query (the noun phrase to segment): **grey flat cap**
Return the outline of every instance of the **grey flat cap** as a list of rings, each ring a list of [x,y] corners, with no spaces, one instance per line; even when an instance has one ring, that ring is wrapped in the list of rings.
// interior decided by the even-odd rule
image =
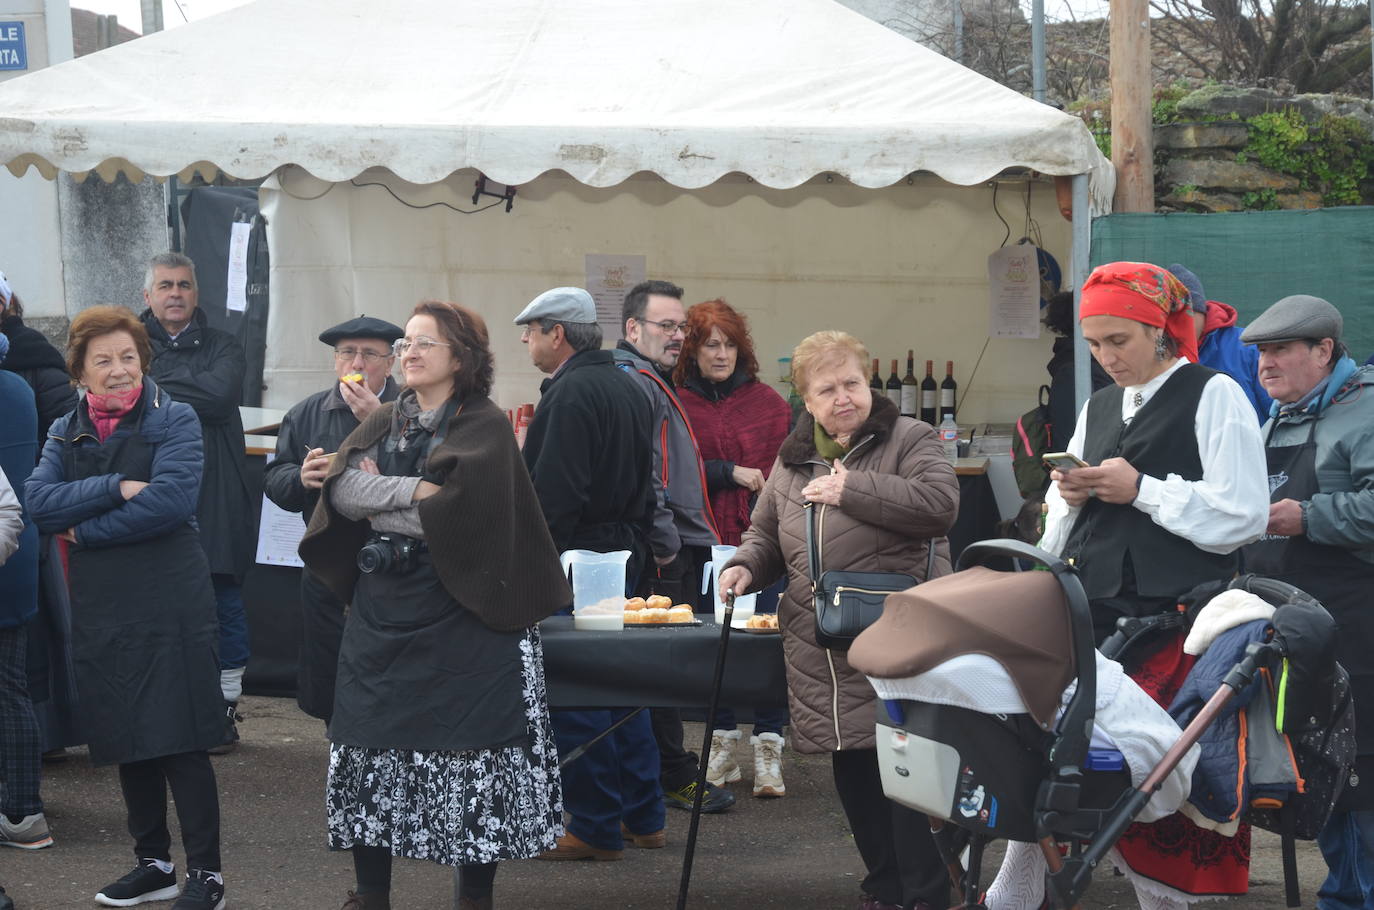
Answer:
[[[534,298],[514,320],[515,325],[522,325],[541,319],[570,323],[593,324],[597,322],[595,303],[589,292],[581,288],[571,287],[559,287],[547,291]]]
[[[1268,308],[1242,332],[1241,341],[1247,344],[1269,343],[1299,339],[1319,339],[1326,338],[1341,339],[1344,322],[1339,311],[1330,303],[1324,299],[1308,295],[1293,295],[1279,300]]]

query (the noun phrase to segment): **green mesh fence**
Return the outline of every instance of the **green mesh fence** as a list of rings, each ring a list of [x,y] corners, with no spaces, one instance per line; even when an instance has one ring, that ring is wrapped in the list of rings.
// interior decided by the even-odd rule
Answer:
[[[1091,265],[1120,260],[1145,261],[1164,266],[1179,262],[1198,274],[1208,297],[1236,307],[1242,324],[1247,324],[1273,302],[1289,294],[1304,293],[1328,299],[1343,313],[1346,345],[1361,364],[1374,353],[1374,207],[1344,207],[1317,210],[1198,214],[1117,214],[1097,219],[1093,225]]]

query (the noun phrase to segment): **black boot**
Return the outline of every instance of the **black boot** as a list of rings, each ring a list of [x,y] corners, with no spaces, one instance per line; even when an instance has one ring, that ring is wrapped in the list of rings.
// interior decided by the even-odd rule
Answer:
[[[15,910],[15,905],[11,899],[7,896],[3,887],[0,887],[0,910]]]
[[[208,753],[212,755],[222,755],[227,754],[235,750],[240,739],[235,722],[243,718],[236,713],[237,702],[225,702],[226,713],[225,718],[225,735],[223,740],[220,744],[208,749]]]

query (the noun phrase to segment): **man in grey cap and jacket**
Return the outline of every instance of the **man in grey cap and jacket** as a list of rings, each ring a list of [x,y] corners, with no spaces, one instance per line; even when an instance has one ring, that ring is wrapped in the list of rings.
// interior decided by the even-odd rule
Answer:
[[[399,389],[391,374],[394,361],[393,342],[405,334],[401,327],[377,318],[360,316],[321,332],[318,340],[333,347],[333,361],[337,382],[299,402],[287,412],[280,427],[275,455],[264,474],[264,492],[273,503],[287,511],[301,513],[307,524],[319,499],[323,479],[341,442],[382,403],[396,399]],[[328,722],[332,713],[335,676],[344,618],[344,605],[306,568],[301,578],[302,638],[297,670],[297,703],[304,712]]]
[[[550,376],[541,385],[541,398],[527,431],[522,453],[557,550],[632,551],[627,581],[632,584],[649,557],[648,528],[655,502],[649,474],[651,469],[650,408],[632,381],[615,366],[611,352],[600,350],[602,335],[591,296],[582,288],[560,287],[537,296],[515,319],[534,366]],[[570,817],[566,832],[541,860],[620,859],[625,837],[641,847],[663,847],[665,815],[659,787],[659,755],[647,713],[639,712],[562,771],[564,803]],[[604,710],[554,710],[552,720],[559,752],[564,755],[594,738],[627,712]]]
[[[1264,429],[1271,501],[1267,534],[1244,549],[1245,570],[1287,581],[1317,598],[1335,618],[1339,632],[1337,657],[1350,674],[1356,715],[1357,757],[1355,771],[1318,841],[1330,872],[1317,897],[1320,910],[1364,908],[1374,879],[1374,694],[1374,602],[1374,379],[1374,366],[1358,367],[1341,342],[1342,314],[1322,298],[1297,294],[1277,301],[1243,332],[1242,341],[1259,347],[1259,380],[1275,401]]]

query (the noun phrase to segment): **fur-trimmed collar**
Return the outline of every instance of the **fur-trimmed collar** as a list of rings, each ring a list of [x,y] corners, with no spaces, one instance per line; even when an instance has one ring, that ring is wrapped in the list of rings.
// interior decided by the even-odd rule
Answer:
[[[779,455],[784,464],[797,465],[820,458],[814,443],[814,419],[808,411],[802,411],[795,427],[782,444]],[[853,435],[855,445],[872,435],[878,443],[890,435],[899,415],[898,407],[882,394],[874,394],[870,416]]]

